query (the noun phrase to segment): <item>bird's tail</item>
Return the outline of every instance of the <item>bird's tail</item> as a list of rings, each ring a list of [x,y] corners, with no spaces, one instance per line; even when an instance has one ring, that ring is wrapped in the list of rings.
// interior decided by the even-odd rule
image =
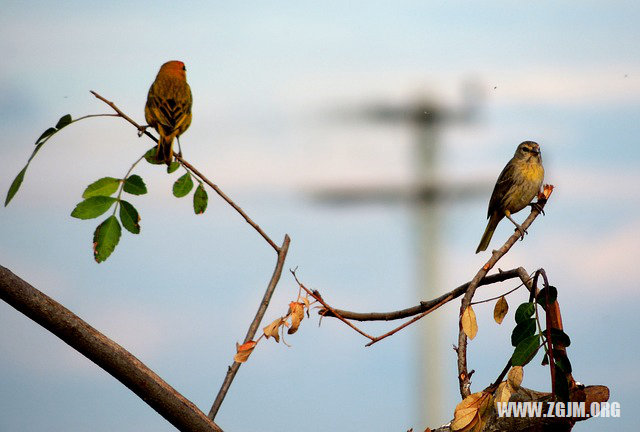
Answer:
[[[498,224],[503,217],[496,212],[494,212],[491,216],[488,223],[479,245],[476,251],[476,254],[487,249],[496,228]]]
[[[164,136],[161,133],[158,143],[156,157],[157,162],[165,162],[168,166],[172,162],[173,156],[173,152],[172,148],[174,137],[173,133],[172,135]]]

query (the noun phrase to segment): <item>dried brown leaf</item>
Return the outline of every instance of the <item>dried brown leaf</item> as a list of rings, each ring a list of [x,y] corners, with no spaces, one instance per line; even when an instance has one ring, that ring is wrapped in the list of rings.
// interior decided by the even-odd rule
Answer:
[[[308,318],[310,317],[309,312],[310,306],[310,302],[308,297],[303,297],[302,300],[306,309],[306,313]]]
[[[475,393],[468,396],[457,405],[454,412],[454,418],[450,426],[452,431],[457,431],[462,430],[472,424],[472,423],[475,418],[477,423],[477,415],[481,400],[482,392],[478,393]]]
[[[297,302],[291,302],[289,306],[290,310],[291,322],[291,327],[287,330],[288,334],[292,334],[296,332],[301,322],[304,317],[304,304]]]
[[[523,366],[513,366],[508,373],[507,380],[512,388],[516,390],[519,389],[523,379]]]
[[[454,418],[450,426],[452,431],[469,432],[481,432],[491,414],[491,410],[494,399],[491,393],[481,392],[470,395],[457,405],[454,414]]]
[[[469,305],[462,314],[461,318],[461,322],[463,330],[468,337],[472,339],[477,335],[478,327],[475,314],[473,310],[471,305]]]
[[[501,324],[504,318],[508,312],[509,307],[507,301],[503,295],[496,303],[493,314],[494,314],[494,319],[496,323]]]
[[[502,381],[504,382],[501,382],[496,391],[495,396],[495,401],[498,403],[504,402],[508,402],[512,394],[511,387],[507,381]]]
[[[493,396],[489,393],[482,392],[484,393],[481,402],[478,414],[479,420],[477,424],[473,428],[468,430],[475,432],[482,432],[493,411],[493,408],[495,404]]]
[[[284,324],[285,320],[282,318],[278,318],[264,328],[263,327],[263,332],[267,339],[272,336],[278,343],[280,337],[279,332],[280,334],[280,327]]]
[[[258,343],[254,341],[250,341],[246,343],[241,345],[236,344],[237,346],[237,352],[233,360],[239,363],[242,363],[246,362],[248,358],[257,344]]]

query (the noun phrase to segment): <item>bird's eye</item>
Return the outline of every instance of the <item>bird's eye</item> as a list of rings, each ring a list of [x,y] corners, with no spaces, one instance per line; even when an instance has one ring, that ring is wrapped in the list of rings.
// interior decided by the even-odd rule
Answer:
[[[182,69],[185,71],[186,71],[186,67],[184,64]]]

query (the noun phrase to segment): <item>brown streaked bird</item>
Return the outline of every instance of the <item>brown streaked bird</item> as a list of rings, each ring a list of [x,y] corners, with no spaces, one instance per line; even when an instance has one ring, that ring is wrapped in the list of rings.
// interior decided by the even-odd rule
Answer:
[[[163,64],[149,90],[145,110],[145,118],[148,124],[156,130],[160,136],[157,148],[156,159],[170,165],[173,158],[173,140],[178,137],[187,130],[191,123],[192,117],[192,95],[191,90],[186,80],[186,67],[182,61],[170,61]]]
[[[505,216],[514,224],[523,238],[525,233],[524,229],[510,216],[521,210],[531,203],[541,189],[544,177],[544,169],[542,164],[540,148],[538,144],[532,141],[524,141],[517,148],[513,157],[507,164],[500,174],[491,196],[488,208],[488,215],[489,221],[478,247],[475,253],[486,250],[498,224]]]

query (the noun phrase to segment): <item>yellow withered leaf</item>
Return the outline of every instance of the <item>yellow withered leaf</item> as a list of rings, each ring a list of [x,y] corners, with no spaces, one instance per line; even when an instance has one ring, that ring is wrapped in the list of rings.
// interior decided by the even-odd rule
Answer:
[[[310,317],[309,312],[310,306],[310,302],[308,297],[303,297],[302,300],[305,306],[308,319]]]
[[[280,330],[280,326],[284,324],[284,318],[278,318],[264,328],[263,327],[263,332],[267,339],[272,336],[278,343],[280,336],[279,334]]]
[[[482,432],[493,411],[494,405],[494,400],[493,396],[489,393],[483,392],[483,396],[481,399],[481,403],[479,409],[478,415],[479,419],[477,424],[472,428],[467,430],[475,432]]]
[[[237,346],[237,352],[233,360],[239,363],[245,363],[258,342],[252,341],[247,342],[241,345],[236,344]]]
[[[507,381],[502,381],[504,382],[501,382],[496,391],[495,396],[495,401],[498,403],[504,402],[508,402],[510,398],[512,393],[511,388]]]
[[[494,319],[496,323],[501,324],[504,318],[508,312],[509,307],[507,301],[503,295],[496,303],[493,314],[494,314]]]
[[[508,373],[507,380],[512,388],[516,390],[520,387],[523,379],[523,366],[513,366]]]
[[[471,305],[469,305],[462,314],[461,318],[461,322],[463,330],[469,339],[473,339],[476,336],[478,329],[476,317]]]
[[[304,304],[297,302],[291,302],[289,306],[290,310],[291,322],[291,326],[286,333],[291,334],[296,332],[301,322],[304,317]]]
[[[456,431],[469,430],[468,427],[472,427],[478,422],[478,413],[482,400],[483,392],[475,393],[468,396],[457,405],[454,412],[454,418],[450,427],[452,431]]]

